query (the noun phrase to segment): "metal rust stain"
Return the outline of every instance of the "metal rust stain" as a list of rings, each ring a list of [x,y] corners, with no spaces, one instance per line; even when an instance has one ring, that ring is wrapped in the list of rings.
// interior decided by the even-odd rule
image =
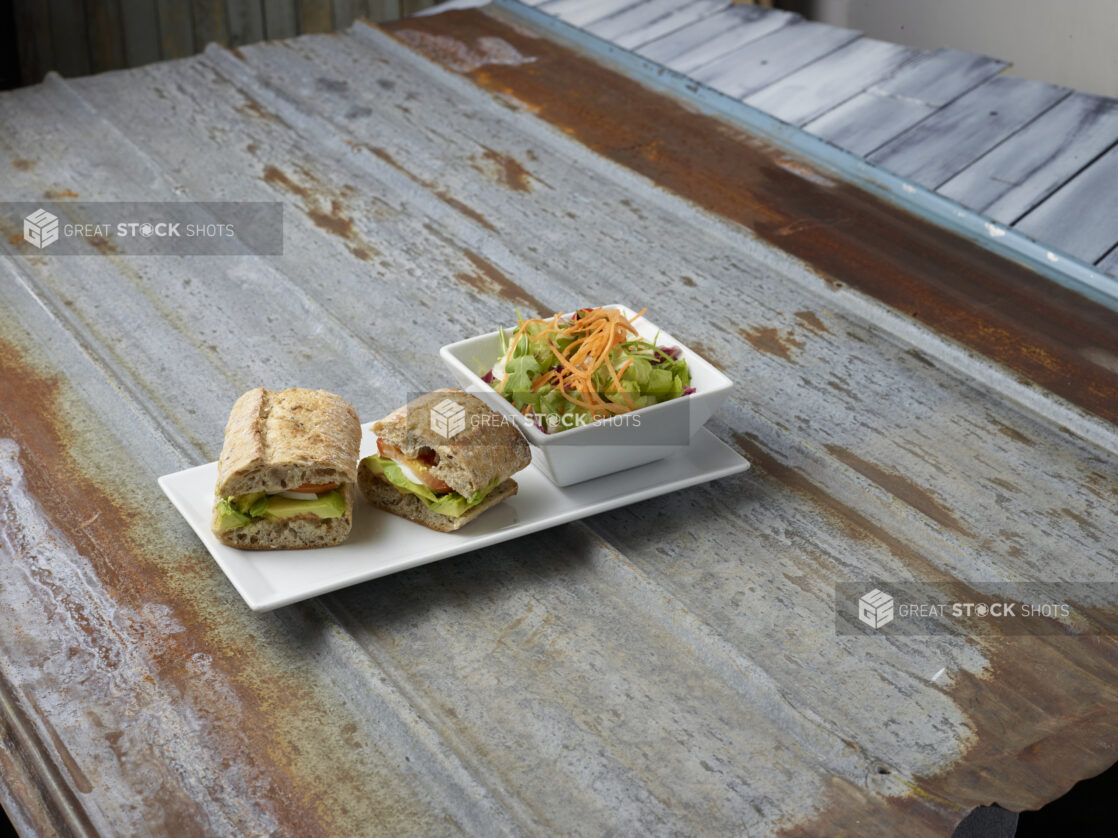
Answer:
[[[533,191],[532,183],[535,178],[520,162],[510,155],[498,152],[491,148],[484,146],[484,151],[472,165],[478,171],[488,176],[494,176],[497,182],[511,190],[527,193]]]
[[[454,277],[483,294],[494,294],[500,298],[525,306],[539,314],[548,313],[548,307],[508,278],[502,271],[475,251],[467,248],[462,252],[474,267],[474,272],[458,272]]]
[[[829,334],[830,332],[815,313],[810,311],[798,311],[793,314],[804,326],[817,333],[823,334],[824,333]]]
[[[863,476],[900,500],[943,526],[960,534],[973,537],[974,535],[961,524],[952,512],[948,509],[929,492],[902,475],[892,472],[862,458],[841,446],[829,444],[825,446],[828,452]]]
[[[351,140],[346,140],[349,145],[364,149],[406,176],[414,182],[428,190],[444,203],[477,223],[493,233],[498,232],[496,227],[482,214],[452,196],[447,190],[432,182],[416,175],[398,162],[392,154],[385,149],[372,145],[355,143]]]
[[[738,332],[755,350],[776,356],[786,361],[793,362],[792,352],[803,348],[803,342],[796,340],[790,329],[782,336],[778,329],[774,327],[756,327],[749,330],[739,328]]]
[[[1031,447],[1035,447],[1036,443],[1026,435],[1018,430],[997,420],[992,417],[986,417],[995,427],[997,432],[1014,441]]]
[[[926,570],[928,581],[951,584],[957,581],[916,550],[842,501],[827,492],[794,467],[788,466],[763,447],[761,440],[752,434],[733,432],[732,437],[735,444],[762,473],[778,481],[790,489],[808,498],[822,509],[828,517],[849,538],[856,541],[876,540],[895,556],[909,566]]]
[[[1113,750],[1118,740],[1118,641],[1113,637],[1079,636],[985,638],[990,664],[982,677],[964,671],[956,672],[948,690],[980,735],[953,770],[910,778],[911,792],[906,798],[884,798],[868,795],[836,778],[831,779],[822,809],[815,816],[779,832],[781,838],[833,835],[863,836],[893,833],[872,832],[872,824],[905,824],[905,836],[947,836],[972,807],[996,803],[1015,812],[1034,808],[1067,792],[1076,778],[1093,776],[1113,764]]]
[[[498,65],[515,66],[535,61],[535,57],[522,55],[512,43],[502,37],[494,35],[481,35],[468,44],[457,38],[420,29],[397,28],[396,34],[401,40],[427,55],[436,56],[439,61],[457,72],[466,73],[487,65]]]
[[[28,487],[60,537],[69,540],[119,606],[143,613],[155,603],[169,604],[176,618],[190,630],[164,633],[153,627],[148,636],[158,670],[150,675],[182,696],[194,695],[199,687],[188,664],[199,654],[207,654],[210,665],[236,696],[239,712],[229,712],[220,696],[208,696],[207,724],[213,729],[213,747],[224,749],[225,761],[253,765],[273,784],[267,802],[288,833],[317,837],[338,833],[330,813],[317,804],[320,767],[308,763],[293,729],[302,723],[323,737],[333,736],[310,690],[279,671],[269,671],[251,631],[238,632],[206,610],[206,603],[190,587],[199,576],[199,553],[150,558],[151,542],[144,534],[148,512],[142,507],[133,508],[106,493],[75,458],[74,435],[67,426],[58,379],[42,375],[24,361],[16,346],[0,338],[0,438],[14,440],[20,451],[20,462]],[[184,788],[165,787],[143,802],[157,811],[178,812],[180,834],[205,834],[205,826],[189,815],[197,805]],[[63,602],[94,643],[100,635],[82,617],[84,606],[74,593],[55,586],[56,602]],[[84,771],[60,741],[52,743],[79,791],[90,786]]]
[[[1038,636],[1027,622],[1015,621],[1006,628],[1029,636],[976,636],[970,641],[983,645],[988,667],[979,675],[960,670],[952,673],[950,683],[940,686],[968,719],[976,735],[957,763],[937,773],[904,778],[910,792],[904,797],[881,796],[838,777],[827,777],[821,807],[815,814],[780,831],[781,838],[805,838],[818,835],[854,836],[895,835],[894,825],[904,822],[906,836],[946,836],[973,807],[995,803],[1016,811],[1035,808],[1065,793],[1078,778],[1092,776],[1110,766],[1118,743],[1118,637],[1104,635]],[[733,440],[757,467],[760,480],[772,479],[813,501],[850,539],[876,539],[926,581],[933,582],[958,601],[969,601],[979,593],[934,565],[927,558],[819,486],[799,470],[780,461],[752,434],[732,433]],[[1113,624],[1114,615],[1090,609],[1101,625]],[[892,767],[882,764],[879,773],[893,773]]]
[[[1037,274],[902,211],[852,185],[803,175],[809,164],[790,166],[787,158],[725,122],[700,113],[546,39],[529,37],[491,14],[466,9],[386,25],[386,29],[428,57],[470,77],[481,86],[524,107],[597,152],[716,213],[741,224],[774,245],[802,259],[837,288],[846,285],[871,295],[1099,416],[1118,423],[1118,373],[1083,355],[1091,347],[1118,356],[1118,315],[1056,285]],[[531,63],[472,65],[455,56],[477,53],[483,39],[501,39]]]
[[[360,260],[368,261],[375,255],[379,255],[379,250],[361,238],[355,230],[353,218],[345,213],[345,208],[340,198],[331,196],[319,197],[320,188],[312,189],[297,182],[282,170],[272,164],[264,167],[262,179],[266,182],[300,198],[303,203],[303,212],[311,222],[321,229],[350,243],[348,247],[350,253]],[[301,168],[301,172],[306,179],[316,180],[311,172]],[[320,204],[327,200],[329,204],[329,210],[323,209]],[[352,190],[343,188],[343,192]]]
[[[691,339],[687,339],[682,342],[692,349],[704,359],[721,371],[725,371],[726,367],[719,359],[719,357],[710,346],[702,341]]]

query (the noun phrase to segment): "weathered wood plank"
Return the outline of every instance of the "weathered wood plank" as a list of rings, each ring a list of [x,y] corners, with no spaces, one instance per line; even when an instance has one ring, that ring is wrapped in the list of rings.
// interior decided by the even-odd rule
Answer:
[[[789,123],[801,126],[853,97],[875,82],[886,77],[922,53],[914,49],[868,38],[860,38],[747,97],[745,102]]]
[[[942,185],[937,191],[1004,224],[1010,225],[1046,198],[1090,162],[1118,140],[1118,103],[1113,99],[1076,92],[1069,96]]]
[[[759,7],[735,4],[730,8],[668,34],[637,49],[638,53],[648,59],[665,65],[678,72],[686,74],[752,41],[758,40],[793,22],[801,20],[800,16],[788,12],[767,10]]]
[[[263,14],[266,39],[282,39],[296,36],[298,32],[298,25],[296,5],[296,0],[263,0]]]
[[[860,32],[816,22],[795,22],[763,38],[739,48],[717,60],[702,66],[689,74],[695,79],[733,98],[742,98],[761,89],[859,38]]]
[[[80,0],[55,0],[50,7],[50,31],[54,49],[55,69],[62,75],[66,77],[85,75],[91,72],[91,60],[89,51],[88,32],[84,3]]]
[[[572,25],[582,28],[593,22],[618,12],[628,7],[634,6],[644,0],[550,0],[539,5],[540,10],[552,15]]]
[[[229,36],[226,15],[225,0],[192,0],[192,14],[194,30],[194,41],[196,49],[202,49],[209,43],[227,44]]]
[[[360,16],[364,16],[366,9],[366,4],[361,0],[332,0],[334,24],[336,29],[342,29],[347,28]]]
[[[164,60],[185,57],[195,53],[195,43],[191,4],[190,0],[156,0],[160,41],[161,56]]]
[[[994,78],[951,103],[873,153],[866,159],[933,190],[989,150],[1033,120],[1072,92],[1067,88],[1004,76]]]
[[[639,5],[630,7],[585,27],[588,31],[628,49],[632,49],[729,7],[731,0],[650,0]]]
[[[330,0],[299,0],[297,8],[299,30],[300,34],[317,33],[323,33],[332,31],[333,25],[332,8]]]
[[[160,60],[161,54],[157,7],[151,0],[121,0],[121,8],[125,58],[127,66],[134,67]]]
[[[261,0],[226,0],[229,46],[233,47],[255,42],[265,39],[264,6]]]
[[[865,156],[935,112],[936,108],[925,103],[866,92],[856,96],[803,126],[805,130],[859,156]]]
[[[1092,263],[1105,256],[1118,241],[1118,146],[1114,146],[1031,211],[1015,224],[1015,228],[1042,241],[1050,242],[1069,254]]]
[[[91,72],[102,72],[121,68],[125,66],[123,31],[119,0],[87,0],[86,8],[91,65]]]
[[[943,47],[930,54],[925,58],[906,67],[892,78],[873,86],[870,90],[874,92],[917,101],[937,107],[941,107],[1005,69],[1010,63],[984,56]]]
[[[49,4],[48,0],[27,0],[14,5],[14,22],[19,42],[20,79],[24,85],[37,84],[48,69],[54,66],[54,50],[51,36]]]
[[[1099,270],[1109,275],[1118,277],[1118,246],[1115,246],[1101,259],[1096,264]]]
[[[400,0],[400,17],[407,17],[432,6],[434,0]]]

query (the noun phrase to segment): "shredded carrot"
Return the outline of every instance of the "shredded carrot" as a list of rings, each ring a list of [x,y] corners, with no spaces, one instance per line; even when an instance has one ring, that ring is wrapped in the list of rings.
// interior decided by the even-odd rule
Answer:
[[[506,366],[515,352],[515,347],[531,325],[536,331],[528,339],[534,343],[545,343],[557,361],[552,368],[541,372],[532,380],[531,388],[534,393],[547,383],[557,387],[565,400],[587,410],[595,419],[635,409],[632,397],[622,386],[621,378],[632,363],[632,357],[615,370],[613,363],[614,350],[631,342],[638,333],[633,321],[644,315],[645,308],[629,319],[616,309],[598,308],[575,311],[567,321],[560,312],[547,319],[537,318],[521,321],[511,339],[504,360]],[[603,365],[610,377],[600,393],[594,382],[594,375]],[[622,393],[624,405],[607,398],[607,393]],[[496,389],[503,392],[509,374],[507,369]]]

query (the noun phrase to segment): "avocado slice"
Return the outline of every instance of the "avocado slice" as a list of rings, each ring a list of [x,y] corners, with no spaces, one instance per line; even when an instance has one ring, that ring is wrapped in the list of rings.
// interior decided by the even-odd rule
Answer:
[[[341,517],[345,512],[345,500],[341,490],[335,489],[320,495],[313,500],[299,500],[276,495],[270,496],[261,517],[271,520],[278,520],[296,517],[303,515],[312,515],[322,519]]]
[[[217,529],[222,532],[244,526],[250,523],[252,519],[239,511],[226,499],[218,501],[216,519]]]

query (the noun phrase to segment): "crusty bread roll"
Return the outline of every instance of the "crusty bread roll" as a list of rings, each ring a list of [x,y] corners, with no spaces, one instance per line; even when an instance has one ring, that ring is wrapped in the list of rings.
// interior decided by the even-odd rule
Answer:
[[[518,485],[510,476],[531,463],[530,447],[513,425],[479,399],[458,389],[440,389],[419,397],[373,424],[372,430],[379,438],[397,449],[404,457],[432,463],[424,469],[430,477],[443,482],[453,491],[469,498],[495,484],[482,501],[459,516],[449,516],[431,510],[420,497],[398,489],[361,461],[358,472],[358,489],[372,505],[442,532],[457,530],[503,500],[516,494]]]
[[[438,457],[438,463],[429,471],[433,476],[444,481],[454,490],[468,497],[486,487],[496,478],[504,479],[528,466],[532,460],[529,446],[514,426],[476,397],[454,388],[438,389],[419,397],[374,423],[372,429],[377,436],[397,447],[408,457],[416,457],[422,449],[432,449]],[[462,428],[446,436],[433,428],[432,411],[447,400],[460,408]]]
[[[223,544],[246,549],[289,549],[330,546],[344,541],[351,529],[353,492],[361,434],[360,422],[353,407],[341,397],[321,390],[297,389],[270,391],[261,387],[244,393],[233,406],[226,428],[215,490],[213,531]],[[321,518],[311,515],[275,520],[258,519],[236,529],[219,529],[218,503],[224,498],[262,492],[272,495],[307,485],[322,485],[338,483],[345,499],[345,513],[339,517]]]

